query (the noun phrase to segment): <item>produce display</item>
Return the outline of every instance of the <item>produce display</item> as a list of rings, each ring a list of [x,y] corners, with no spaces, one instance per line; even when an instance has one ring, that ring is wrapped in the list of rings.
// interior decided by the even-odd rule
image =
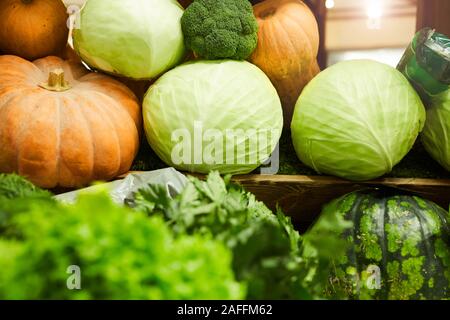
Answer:
[[[450,178],[450,62],[448,37],[427,27],[416,34],[396,69],[373,60],[349,60],[320,70],[317,59],[322,43],[315,14],[300,0],[0,0],[0,299],[79,299],[262,300],[266,299],[433,300],[450,299],[450,216],[445,194],[434,195],[434,184],[447,185]],[[425,178],[421,195],[384,186],[413,184],[416,178]],[[297,207],[285,205],[298,194],[298,217],[284,215]],[[281,191],[291,194],[278,202],[261,200]],[[254,174],[242,177],[249,189],[233,182],[233,175]],[[330,175],[354,182],[296,175]],[[296,186],[309,179],[307,192]],[[401,177],[409,180],[392,179],[370,181],[382,177]],[[317,202],[312,211],[309,196]]]
[[[271,298],[307,299],[322,297],[332,266],[332,258],[336,258],[345,251],[345,241],[340,240],[329,228],[342,232],[348,225],[334,215],[317,224],[318,234],[299,235],[290,222],[281,212],[274,214],[250,194],[229,182],[229,177],[224,180],[216,173],[211,173],[206,182],[193,179],[176,199],[170,199],[163,188],[156,186],[142,189],[130,204],[134,209],[117,206],[104,193],[84,194],[72,205],[63,205],[51,198],[49,193],[39,189],[15,175],[0,175],[0,268],[5,271],[0,274],[0,299],[210,299]],[[66,288],[66,268],[75,262],[83,271],[83,290],[71,291]]]
[[[134,79],[149,79],[154,78],[181,62],[185,55],[185,50],[180,21],[183,10],[176,0],[147,0],[143,1],[129,0],[88,0],[80,13],[79,28],[74,29],[73,38],[75,49],[82,59],[90,66],[101,71]]]
[[[2,0],[0,3],[0,52],[7,54],[17,55],[29,60],[33,60],[55,54],[61,54],[66,45],[69,31],[66,26],[68,16],[65,5],[61,1],[47,0]]]
[[[397,190],[364,190],[349,194],[332,202],[325,207],[321,215],[322,219],[328,216],[340,216],[353,223],[352,228],[346,229],[341,236],[348,241],[350,247],[347,253],[336,259],[336,267],[331,276],[332,281],[330,290],[332,294],[344,294],[350,298],[369,299],[441,299],[450,298],[450,216],[448,212],[431,202],[414,196],[402,195]],[[373,275],[380,275],[379,282]]]
[[[433,159],[425,149],[420,139],[418,139],[415,145],[409,153],[403,158],[401,162],[394,167],[391,172],[381,178],[406,178],[437,179],[438,181],[450,179],[450,172]],[[325,177],[325,174],[319,174],[313,169],[302,163],[298,158],[295,152],[289,132],[282,133],[279,143],[280,150],[279,157],[279,169],[277,175],[284,175],[293,176],[300,175]],[[142,145],[134,162],[131,170],[142,171],[156,170],[168,167],[155,153],[148,144]],[[260,174],[260,169],[258,168],[251,173]]]
[[[322,72],[308,84],[297,102],[292,123],[292,140],[296,151],[301,161],[318,172],[337,176],[352,180],[370,180],[381,176],[391,171],[412,148],[425,123],[425,109],[418,95],[403,75],[395,69],[377,62],[366,60],[339,62]]]
[[[128,171],[138,150],[139,144],[139,132],[141,125],[141,113],[138,101],[134,95],[125,85],[99,73],[89,73],[82,65],[66,62],[56,57],[48,57],[31,62],[15,56],[0,55],[0,172],[8,173],[15,172],[27,177],[37,185],[48,188],[61,187],[80,187],[97,180],[108,180]]]
[[[253,7],[259,26],[259,39],[257,48],[250,57],[250,61],[262,69],[269,77],[278,91],[283,105],[284,115],[284,129],[289,130],[295,105],[301,92],[308,82],[320,71],[317,60],[319,45],[319,32],[316,20],[312,12],[302,1],[292,0],[268,0],[259,3]]]
[[[255,66],[247,62],[228,60],[189,62],[168,72],[156,81],[146,94],[143,104],[144,125],[148,141],[153,149],[166,164],[185,171],[204,173],[217,170],[223,173],[241,174],[251,172],[268,158],[276,146],[282,131],[282,112],[280,100],[275,89],[265,74]]]

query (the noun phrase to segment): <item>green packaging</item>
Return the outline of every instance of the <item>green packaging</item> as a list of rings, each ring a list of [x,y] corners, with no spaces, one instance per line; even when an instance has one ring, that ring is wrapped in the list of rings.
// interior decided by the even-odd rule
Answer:
[[[416,33],[416,34],[401,60],[397,68],[405,75],[418,92],[425,104],[429,104],[433,96],[437,95],[448,90],[450,83],[450,39],[446,36],[437,32],[430,28],[425,28]]]

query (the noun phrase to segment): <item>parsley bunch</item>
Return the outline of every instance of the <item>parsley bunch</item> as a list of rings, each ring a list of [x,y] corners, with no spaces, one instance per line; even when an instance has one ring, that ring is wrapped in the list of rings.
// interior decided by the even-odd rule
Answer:
[[[346,227],[339,217],[332,217],[321,221],[315,229],[323,232],[308,233],[303,237],[295,230],[289,218],[279,211],[275,215],[261,202],[257,201],[254,195],[246,191],[241,187],[230,182],[229,176],[222,179],[218,172],[211,172],[205,182],[191,176],[190,182],[181,194],[173,198],[169,197],[164,187],[156,185],[138,191],[133,204],[137,210],[146,212],[151,216],[160,216],[164,218],[171,229],[178,235],[189,234],[209,236],[221,241],[233,252],[233,269],[238,280],[246,283],[248,287],[247,299],[308,299],[322,297],[328,278],[327,270],[332,267],[332,259],[345,250],[345,244],[339,240],[337,231]]]

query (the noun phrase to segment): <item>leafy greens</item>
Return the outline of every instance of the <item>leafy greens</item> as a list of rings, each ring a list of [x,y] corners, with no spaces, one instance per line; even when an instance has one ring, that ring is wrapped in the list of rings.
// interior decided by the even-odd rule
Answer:
[[[64,205],[53,200],[47,192],[33,188],[21,178],[2,176],[0,180],[0,210],[3,214],[3,231],[0,235],[0,299],[241,299],[244,295],[245,287],[235,281],[231,266],[231,253],[224,245],[217,241],[197,235],[187,235],[179,234],[175,237],[160,217],[150,217],[125,207],[115,205],[106,193],[82,194],[74,205]],[[79,266],[81,290],[68,290],[67,283],[71,275],[67,271],[70,266]]]
[[[279,211],[275,215],[261,202],[257,201],[254,195],[245,191],[241,186],[231,183],[229,175],[223,181],[218,172],[211,172],[205,182],[191,176],[190,182],[181,194],[172,199],[162,186],[152,185],[138,192],[132,205],[140,211],[146,212],[152,216],[162,216],[173,231],[177,234],[186,234],[209,235],[223,242],[233,253],[233,269],[238,280],[246,283],[248,287],[247,299],[308,299],[322,297],[328,280],[328,271],[332,266],[333,259],[345,251],[345,243],[339,239],[338,232],[350,226],[338,217],[331,217],[327,220],[321,220],[315,230],[321,230],[325,232],[309,232],[303,237],[295,230],[289,218]],[[327,246],[329,250],[322,250]]]

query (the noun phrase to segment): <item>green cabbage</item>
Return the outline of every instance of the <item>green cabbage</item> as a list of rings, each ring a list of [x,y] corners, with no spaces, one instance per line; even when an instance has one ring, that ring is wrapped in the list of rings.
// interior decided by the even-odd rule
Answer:
[[[368,180],[379,177],[389,172],[411,149],[424,125],[425,119],[425,109],[419,97],[407,80],[399,71],[384,64],[367,60],[359,60],[340,63],[327,69],[321,73],[305,88],[296,105],[291,126],[293,143],[297,154],[302,162],[320,173],[333,175],[356,181]]]
[[[428,153],[447,170],[450,171],[450,89],[445,92],[433,98],[429,108],[427,108],[427,118],[421,138],[424,146]]]
[[[165,74],[150,88],[145,97],[143,105],[144,124],[148,141],[154,150],[164,162],[179,169],[193,172],[208,173],[213,169],[222,173],[241,174],[251,172],[267,159],[275,148],[281,135],[283,120],[280,100],[275,89],[265,74],[255,66],[245,61],[220,60],[222,61],[198,61],[185,64],[174,69]]]
[[[80,18],[76,23],[74,33],[74,45],[75,49],[86,63],[92,67],[113,74],[117,74],[135,79],[150,79],[166,71],[179,63],[184,56],[185,50],[180,22],[183,10],[176,0],[89,0],[81,11]]]

